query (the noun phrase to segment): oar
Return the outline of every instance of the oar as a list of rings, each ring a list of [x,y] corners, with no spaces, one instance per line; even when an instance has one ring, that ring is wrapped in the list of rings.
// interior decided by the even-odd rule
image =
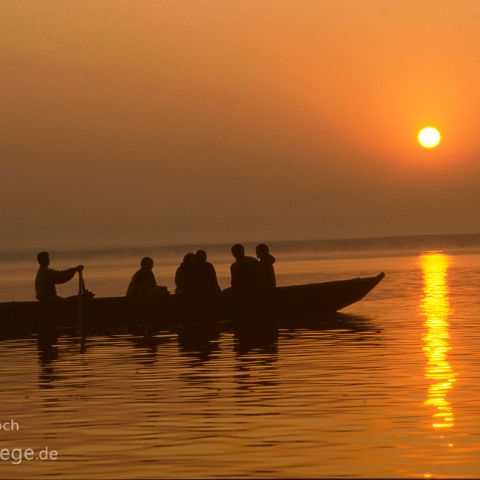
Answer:
[[[79,295],[84,295],[86,289],[85,288],[85,284],[83,276],[83,269],[81,270],[79,270]]]
[[[79,273],[79,281],[78,304],[78,319],[81,337],[83,338],[83,314],[82,310],[83,304],[83,299],[85,292],[85,284],[83,276],[83,270],[79,270],[78,275]]]

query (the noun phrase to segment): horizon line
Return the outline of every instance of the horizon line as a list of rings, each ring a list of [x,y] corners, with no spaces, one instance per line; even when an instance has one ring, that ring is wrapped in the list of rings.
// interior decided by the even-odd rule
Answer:
[[[161,249],[192,247],[199,248],[204,246],[217,247],[227,246],[236,243],[242,243],[249,246],[260,243],[285,244],[298,244],[310,242],[328,243],[339,242],[391,241],[415,239],[430,239],[443,237],[458,238],[472,238],[479,237],[480,242],[480,232],[476,233],[446,233],[394,235],[387,235],[367,237],[366,236],[354,237],[322,238],[284,239],[275,239],[247,240],[234,242],[230,241],[196,242],[182,243],[148,244],[134,244],[94,246],[90,244],[75,246],[50,246],[47,250],[62,252],[84,251],[121,250],[134,249],[145,250],[163,248]],[[9,247],[0,248],[0,253],[27,253],[39,251],[43,249],[30,246],[21,248]]]

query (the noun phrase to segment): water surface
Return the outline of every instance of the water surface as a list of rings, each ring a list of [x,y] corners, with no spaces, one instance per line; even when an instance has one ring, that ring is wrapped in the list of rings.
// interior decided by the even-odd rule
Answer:
[[[0,420],[15,419],[20,425],[19,432],[0,431],[1,447],[59,450],[57,461],[0,462],[1,478],[147,478],[170,477],[318,477],[325,476],[480,477],[478,461],[480,426],[480,371],[478,315],[480,304],[480,254],[437,252],[400,256],[393,253],[382,256],[302,256],[278,258],[277,271],[280,285],[373,275],[383,270],[388,276],[365,300],[346,309],[343,316],[314,328],[282,329],[254,338],[231,331],[208,332],[201,339],[165,330],[146,338],[141,334],[114,334],[80,339],[75,331],[56,337],[49,335],[0,341],[0,369],[3,387],[0,397]],[[91,281],[110,295],[122,289],[134,262],[100,258],[91,268]],[[29,296],[30,280],[20,274],[15,281],[22,298]],[[224,286],[228,281],[228,258],[223,259],[218,268]],[[166,262],[157,275],[168,284],[171,268]]]

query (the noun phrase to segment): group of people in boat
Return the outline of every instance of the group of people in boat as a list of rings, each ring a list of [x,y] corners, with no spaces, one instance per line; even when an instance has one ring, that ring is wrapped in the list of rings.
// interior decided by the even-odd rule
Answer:
[[[243,293],[261,292],[276,286],[276,280],[274,267],[275,259],[269,252],[269,247],[265,244],[256,245],[256,258],[245,255],[245,247],[240,244],[234,244],[230,250],[235,260],[230,267],[231,275],[231,287],[233,291]],[[202,296],[215,295],[221,291],[214,266],[207,259],[207,253],[203,250],[197,250],[196,253],[187,253],[177,270],[175,276],[176,294]],[[81,275],[85,266],[81,265],[60,271],[50,268],[50,260],[49,253],[44,251],[36,255],[39,266],[35,280],[36,299],[40,301],[54,301],[61,300],[56,291],[56,285],[65,283],[72,279],[77,272]],[[141,261],[139,270],[132,276],[126,293],[126,297],[155,297],[169,294],[167,287],[158,285],[153,271],[154,263],[153,259],[145,256]],[[93,296],[93,292],[85,291],[86,296]]]

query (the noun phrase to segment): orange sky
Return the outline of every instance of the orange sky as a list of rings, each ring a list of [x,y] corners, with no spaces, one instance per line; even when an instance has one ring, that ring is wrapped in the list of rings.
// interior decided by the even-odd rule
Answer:
[[[350,237],[426,233],[480,233],[479,199],[479,147],[476,137],[480,107],[480,32],[480,1],[405,0],[401,2],[386,0],[255,0],[243,1],[1,0],[0,5],[1,126],[0,133],[2,220],[0,224],[0,247],[135,244]],[[440,148],[428,152],[416,144],[417,129],[429,123],[438,127],[444,136]]]

